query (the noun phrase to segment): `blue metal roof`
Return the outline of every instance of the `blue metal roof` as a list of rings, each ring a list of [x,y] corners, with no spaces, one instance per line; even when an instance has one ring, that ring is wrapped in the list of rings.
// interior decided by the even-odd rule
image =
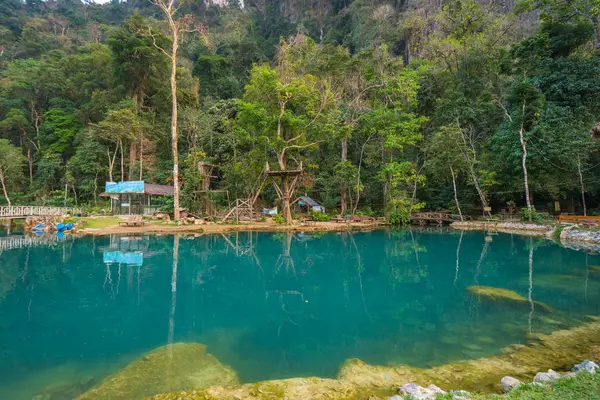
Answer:
[[[305,202],[308,205],[312,207],[320,206],[321,205],[311,198],[307,196],[300,196],[299,198]]]

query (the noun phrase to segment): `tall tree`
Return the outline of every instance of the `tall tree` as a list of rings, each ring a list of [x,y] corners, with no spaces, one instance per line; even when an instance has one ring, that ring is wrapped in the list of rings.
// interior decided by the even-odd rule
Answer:
[[[3,194],[9,206],[11,206],[11,201],[8,194],[8,188],[15,187],[23,176],[23,170],[22,170],[25,159],[20,149],[14,146],[7,139],[0,139],[0,183],[2,187]]]
[[[267,65],[254,67],[238,113],[238,120],[243,131],[250,140],[258,144],[268,153],[276,155],[278,169],[282,171],[281,196],[282,214],[289,225],[292,221],[290,203],[299,177],[291,177],[288,173],[290,169],[299,169],[303,150],[316,147],[336,134],[340,121],[339,111],[334,107],[335,103],[331,92],[322,81],[312,75],[299,77],[286,75],[285,69],[276,70]],[[297,165],[290,168],[290,159],[296,160]]]
[[[174,219],[180,220],[180,194],[179,171],[178,133],[177,129],[178,115],[177,92],[177,61],[179,46],[184,37],[184,34],[195,31],[199,31],[202,37],[207,38],[206,31],[202,26],[193,27],[193,17],[189,15],[176,19],[175,16],[180,6],[185,3],[185,0],[176,3],[176,0],[148,0],[158,7],[166,18],[168,23],[169,33],[171,37],[171,47],[170,52],[166,50],[157,43],[156,36],[149,28],[149,34],[153,40],[153,44],[165,54],[171,60],[171,71],[170,78],[172,107],[171,116],[171,146],[173,161],[174,210]]]

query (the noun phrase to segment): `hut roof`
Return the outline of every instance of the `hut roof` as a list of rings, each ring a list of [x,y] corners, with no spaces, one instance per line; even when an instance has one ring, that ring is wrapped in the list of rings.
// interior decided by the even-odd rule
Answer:
[[[146,183],[144,186],[144,193],[151,196],[173,196],[174,194],[174,187],[169,185],[165,185],[151,184]]]
[[[171,196],[174,194],[174,190],[173,186],[165,185],[150,184],[143,181],[125,181],[116,183],[110,182],[106,182],[106,191],[99,196],[104,197],[111,197],[115,198],[119,194],[130,194],[134,193],[141,194],[145,194],[151,196]]]
[[[299,200],[301,200],[306,204],[312,207],[316,207],[321,205],[318,203],[310,197],[308,196],[301,196],[300,195]]]

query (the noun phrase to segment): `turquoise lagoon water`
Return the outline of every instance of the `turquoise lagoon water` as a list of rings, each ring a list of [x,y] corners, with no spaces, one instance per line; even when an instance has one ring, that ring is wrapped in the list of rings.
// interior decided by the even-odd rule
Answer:
[[[246,233],[198,236],[122,236],[35,240],[12,250],[7,243],[0,255],[0,399],[28,399],[57,385],[71,385],[76,388],[61,397],[70,397],[148,351],[171,342],[197,342],[207,344],[208,351],[237,372],[242,382],[305,376],[334,377],[345,360],[355,357],[376,365],[405,364],[422,367],[498,354],[510,343],[525,343],[528,333],[548,332],[582,323],[587,315],[600,315],[600,291],[599,256],[564,248],[547,240],[475,232],[379,231],[356,233],[296,234]],[[511,289],[528,300],[524,303],[490,302],[466,292],[471,284]],[[529,299],[552,306],[553,314],[531,306]],[[178,262],[174,270],[174,243],[178,241]]]

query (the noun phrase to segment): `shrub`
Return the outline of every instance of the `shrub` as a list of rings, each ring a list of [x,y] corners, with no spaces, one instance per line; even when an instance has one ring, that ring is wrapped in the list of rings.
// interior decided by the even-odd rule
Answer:
[[[405,226],[410,224],[411,220],[410,213],[408,209],[404,208],[397,210],[390,213],[389,218],[389,223],[392,225],[401,226]]]
[[[529,218],[531,215],[531,221],[536,223],[540,223],[544,221],[545,219],[549,219],[549,214],[544,212],[537,212],[535,208],[532,208],[531,211],[526,208],[524,208],[520,211],[522,211],[522,219],[524,222],[528,222],[530,218]]]
[[[273,216],[273,221],[278,224],[284,224],[285,222],[285,221],[284,217],[280,214],[276,214],[274,215]]]
[[[310,215],[313,221],[323,222],[330,221],[331,217],[329,214],[324,213],[317,211],[313,211]]]

